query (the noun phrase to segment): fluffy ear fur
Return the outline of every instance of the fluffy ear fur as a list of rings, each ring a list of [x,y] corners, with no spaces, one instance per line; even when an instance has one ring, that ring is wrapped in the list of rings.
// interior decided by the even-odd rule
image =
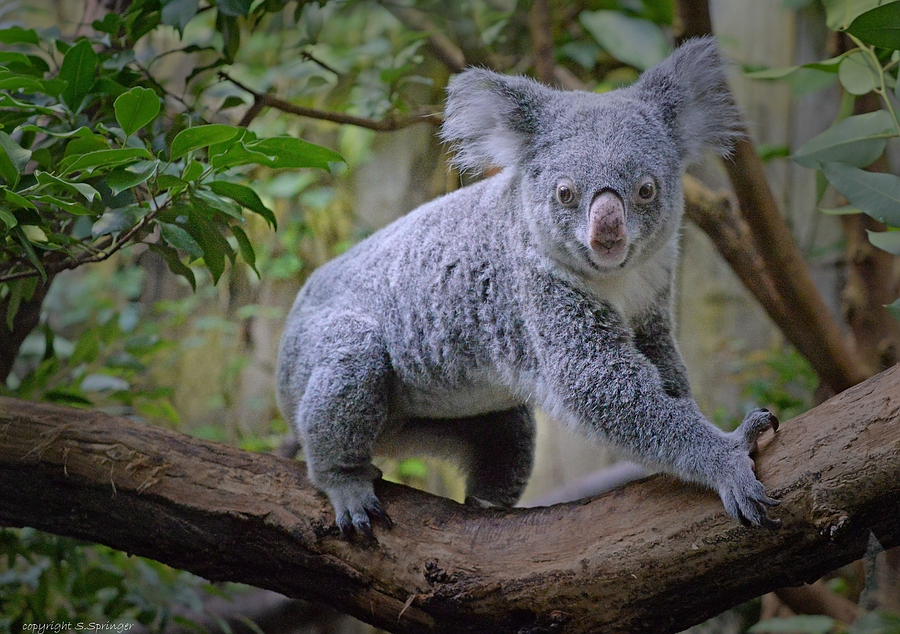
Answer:
[[[462,171],[479,171],[490,166],[509,167],[519,162],[527,152],[525,146],[530,138],[538,132],[543,109],[551,94],[551,90],[530,79],[503,75],[483,69],[469,69],[454,78],[448,86],[448,97],[441,134],[444,141],[451,143],[455,154],[454,165]]]
[[[724,156],[728,155],[734,142],[744,135],[740,125],[741,115],[728,87],[724,68],[714,37],[702,37],[687,41],[674,51],[672,55],[655,67],[644,73],[634,87],[641,99],[656,104],[663,119],[672,131],[685,163],[692,163],[699,159],[704,149],[710,149]]]

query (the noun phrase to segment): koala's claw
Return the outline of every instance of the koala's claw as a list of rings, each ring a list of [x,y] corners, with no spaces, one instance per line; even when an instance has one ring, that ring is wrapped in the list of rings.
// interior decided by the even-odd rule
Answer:
[[[737,519],[745,526],[760,526],[772,530],[779,528],[781,524],[780,520],[768,517],[766,508],[778,506],[781,502],[767,496],[761,483],[754,479],[749,494],[736,486],[730,489],[720,490],[721,497],[726,510],[729,514]]]
[[[767,508],[778,506],[781,502],[768,496],[762,484],[756,479],[753,460],[748,456],[757,450],[757,439],[769,428],[777,432],[779,420],[767,409],[757,408],[748,413],[741,424],[731,435],[737,440],[739,457],[734,458],[733,467],[726,481],[718,487],[726,511],[746,526],[756,525],[769,529],[777,529],[782,523],[778,520],[768,517]]]
[[[779,427],[779,420],[768,410],[764,408],[756,408],[747,413],[741,424],[734,433],[743,437],[749,452],[754,452],[757,447],[757,440],[766,430],[770,428],[776,433]]]
[[[349,540],[357,531],[371,541],[377,541],[372,528],[372,521],[377,520],[389,529],[393,527],[393,522],[372,490],[371,482],[366,481],[355,487],[336,488],[329,492],[329,498],[335,511],[336,523],[343,537]]]

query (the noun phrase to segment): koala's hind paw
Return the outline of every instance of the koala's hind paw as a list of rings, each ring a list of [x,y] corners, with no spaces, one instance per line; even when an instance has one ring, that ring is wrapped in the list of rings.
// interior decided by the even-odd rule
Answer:
[[[741,424],[731,435],[737,439],[740,455],[735,457],[732,463],[732,470],[724,482],[718,488],[726,511],[746,526],[755,525],[771,529],[779,528],[782,522],[768,517],[767,508],[777,506],[781,503],[766,495],[765,489],[755,476],[753,460],[749,456],[757,450],[757,441],[761,434],[770,428],[777,432],[779,422],[777,418],[766,409],[758,408],[748,412]]]
[[[372,490],[371,483],[367,483],[369,487],[360,487],[367,490],[359,491],[348,488],[334,489],[328,491],[328,496],[336,513],[336,523],[344,539],[350,539],[357,531],[370,540],[377,541],[372,528],[372,520],[379,521],[388,528],[393,528],[393,522],[384,509]]]

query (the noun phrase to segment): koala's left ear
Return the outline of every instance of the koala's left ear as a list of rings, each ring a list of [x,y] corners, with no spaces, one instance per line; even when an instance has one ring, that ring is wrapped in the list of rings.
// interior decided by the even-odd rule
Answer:
[[[725,70],[714,37],[703,37],[689,40],[676,49],[671,56],[642,75],[634,87],[641,99],[657,106],[666,124],[671,130],[686,164],[697,161],[705,149],[713,150],[723,156],[727,156],[736,140],[744,135],[741,124],[741,114],[727,85]]]

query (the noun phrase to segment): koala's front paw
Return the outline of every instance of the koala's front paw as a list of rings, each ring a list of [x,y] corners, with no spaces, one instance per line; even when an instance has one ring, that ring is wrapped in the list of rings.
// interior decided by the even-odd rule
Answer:
[[[372,520],[379,520],[388,528],[393,527],[393,522],[384,510],[374,492],[371,481],[354,481],[325,489],[336,515],[336,523],[344,538],[350,539],[355,531],[358,531],[370,540],[377,541],[372,530]]]
[[[723,475],[717,488],[727,512],[745,525],[756,525],[771,529],[779,528],[781,521],[768,518],[767,508],[779,505],[778,501],[767,496],[764,487],[757,479],[754,472],[754,464],[749,455],[756,451],[758,437],[769,428],[777,431],[779,420],[766,409],[757,408],[748,413],[740,426],[729,435],[738,441],[735,453],[729,458],[729,472]]]

